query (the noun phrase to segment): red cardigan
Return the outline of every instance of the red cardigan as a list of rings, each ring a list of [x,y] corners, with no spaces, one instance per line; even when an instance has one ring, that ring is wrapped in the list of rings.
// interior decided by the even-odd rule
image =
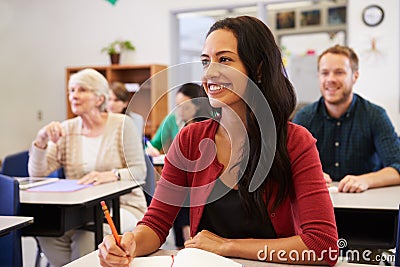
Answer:
[[[186,126],[178,134],[168,152],[162,172],[162,177],[158,183],[152,202],[140,224],[148,225],[159,236],[161,243],[164,243],[186,193],[190,192],[190,225],[192,237],[196,234],[206,201],[213,188],[214,182],[222,172],[223,166],[217,161],[214,142],[218,123],[212,119]],[[272,212],[269,206],[269,216],[278,238],[299,235],[308,248],[315,251],[318,256],[324,251],[324,260],[331,265],[335,265],[338,253],[336,244],[338,237],[332,204],[323,175],[315,140],[306,129],[290,122],[288,126],[287,147],[291,163],[291,168],[293,176],[294,192],[282,202],[278,208]]]

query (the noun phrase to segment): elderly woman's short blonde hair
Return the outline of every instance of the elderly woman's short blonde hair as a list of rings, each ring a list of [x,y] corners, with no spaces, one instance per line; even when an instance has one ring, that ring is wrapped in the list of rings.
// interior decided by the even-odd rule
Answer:
[[[102,74],[95,70],[90,68],[87,68],[71,75],[69,79],[68,86],[69,90],[73,86],[78,85],[88,90],[93,91],[96,95],[100,96],[104,96],[104,100],[100,107],[100,111],[105,111],[108,96],[109,84],[105,77]]]

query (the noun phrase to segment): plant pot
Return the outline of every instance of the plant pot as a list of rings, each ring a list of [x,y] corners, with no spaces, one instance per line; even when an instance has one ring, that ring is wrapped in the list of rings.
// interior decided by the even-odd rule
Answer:
[[[110,54],[111,65],[112,64],[119,64],[120,60],[120,54]]]

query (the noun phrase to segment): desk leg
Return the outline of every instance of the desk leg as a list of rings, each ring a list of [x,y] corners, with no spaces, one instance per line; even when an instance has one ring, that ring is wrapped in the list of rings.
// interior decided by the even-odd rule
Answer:
[[[103,218],[104,214],[100,205],[96,205],[94,206],[95,230],[95,249],[97,249],[98,245],[102,242],[103,238]]]
[[[117,232],[121,234],[120,219],[120,202],[119,197],[115,197],[117,198],[112,199],[112,209],[113,219]]]

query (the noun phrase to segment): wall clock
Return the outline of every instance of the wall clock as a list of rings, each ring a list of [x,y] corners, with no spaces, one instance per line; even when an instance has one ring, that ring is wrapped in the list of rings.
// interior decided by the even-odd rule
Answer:
[[[364,23],[368,26],[372,26],[371,27],[379,25],[383,20],[384,18],[384,11],[380,6],[376,5],[370,5],[366,7],[365,7],[362,13],[362,19]]]

